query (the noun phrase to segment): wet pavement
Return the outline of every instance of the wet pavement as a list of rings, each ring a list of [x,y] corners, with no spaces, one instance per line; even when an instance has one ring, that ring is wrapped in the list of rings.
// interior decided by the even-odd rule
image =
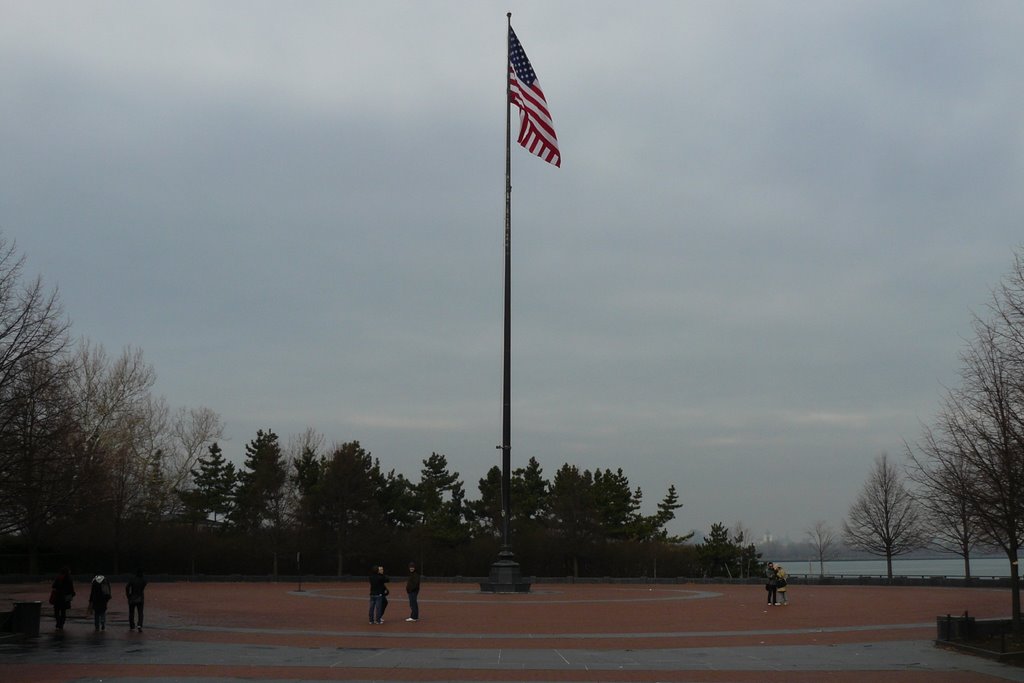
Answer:
[[[749,586],[706,586],[538,585],[530,595],[510,596],[480,595],[463,585],[425,583],[421,599],[422,620],[406,623],[407,608],[394,594],[383,626],[366,624],[366,598],[361,584],[321,583],[301,591],[283,584],[152,584],[148,590],[145,632],[128,631],[125,613],[112,604],[106,631],[96,632],[81,606],[75,609],[63,633],[54,630],[52,617],[44,613],[40,637],[0,643],[0,682],[30,681],[455,680],[461,681],[560,680],[589,681],[913,681],[974,683],[1024,680],[1024,669],[934,647],[935,616],[967,611],[979,617],[1002,616],[1009,608],[1008,590],[886,587],[801,587],[788,607],[761,605],[764,594]],[[4,589],[13,599],[29,599],[39,587],[27,586]]]

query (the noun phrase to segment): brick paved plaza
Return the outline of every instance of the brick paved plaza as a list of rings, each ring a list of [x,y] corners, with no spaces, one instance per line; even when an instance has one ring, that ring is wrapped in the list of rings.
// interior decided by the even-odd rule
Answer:
[[[925,587],[791,586],[789,606],[768,607],[760,586],[707,584],[535,584],[533,593],[522,595],[485,595],[472,584],[423,582],[420,622],[405,623],[408,611],[399,578],[383,625],[368,625],[366,587],[361,583],[312,583],[301,586],[285,583],[151,583],[148,589],[144,633],[129,632],[123,595],[116,584],[106,632],[96,633],[86,612],[82,585],[65,632],[59,634],[45,604],[40,638],[0,644],[0,681],[167,681],[298,680],[609,681],[733,681],[981,683],[1024,680],[1023,669],[933,647],[936,615],[969,613],[980,618],[1007,616],[1010,600],[1008,590]],[[0,586],[0,598],[45,601],[48,585]]]

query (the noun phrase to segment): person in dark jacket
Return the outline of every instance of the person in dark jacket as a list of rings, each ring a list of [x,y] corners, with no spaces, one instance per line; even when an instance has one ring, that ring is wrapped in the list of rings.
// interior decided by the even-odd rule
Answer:
[[[94,577],[91,584],[89,600],[89,608],[93,614],[95,631],[105,630],[107,607],[112,595],[110,581],[103,575],[99,574]]]
[[[369,615],[369,623],[374,624],[382,624],[383,599],[387,591],[387,584],[389,579],[384,572],[383,566],[372,566],[369,575],[370,592]]]
[[[765,587],[767,592],[767,604],[770,606],[778,605],[777,591],[778,585],[778,576],[773,562],[768,562],[766,569],[766,583]]]
[[[147,582],[144,577],[142,569],[138,569],[133,577],[126,584],[125,591],[128,603],[129,613],[129,630],[134,630],[137,622],[138,632],[142,633],[144,606],[144,592]]]
[[[75,595],[73,584],[70,571],[67,567],[63,567],[59,572],[52,585],[50,601],[54,608],[54,613],[56,624],[56,629],[62,631],[67,617],[67,611],[71,606],[71,602]]]
[[[418,621],[419,614],[418,605],[418,595],[420,588],[420,575],[417,570],[415,563],[410,562],[409,567],[409,576],[406,583],[406,590],[408,597],[411,614],[406,620],[408,622],[414,622]]]
[[[381,606],[379,616],[378,623],[383,623],[383,617],[387,609],[389,602],[388,597],[390,593],[386,584],[383,590],[383,595],[381,599]],[[383,566],[378,566],[378,572],[384,575],[384,570]]]

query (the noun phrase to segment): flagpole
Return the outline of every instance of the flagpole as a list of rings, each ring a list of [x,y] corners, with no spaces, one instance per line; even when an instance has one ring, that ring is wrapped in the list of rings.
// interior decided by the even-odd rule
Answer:
[[[502,444],[498,447],[502,452],[501,511],[501,547],[497,559],[492,565],[489,580],[481,583],[481,592],[510,593],[530,592],[530,582],[522,580],[519,564],[515,561],[511,546],[510,531],[511,515],[510,496],[511,460],[510,455],[511,443],[511,86],[509,72],[511,61],[509,52],[511,41],[511,11],[507,15],[508,24],[506,43],[505,77],[506,87],[505,204],[504,312],[503,397]]]
[[[511,410],[511,191],[511,89],[510,80],[506,73],[506,134],[505,157],[505,236],[504,323],[503,418],[502,467],[502,550],[511,552],[510,528]],[[507,15],[508,24],[506,44],[507,52],[511,30],[511,11]]]

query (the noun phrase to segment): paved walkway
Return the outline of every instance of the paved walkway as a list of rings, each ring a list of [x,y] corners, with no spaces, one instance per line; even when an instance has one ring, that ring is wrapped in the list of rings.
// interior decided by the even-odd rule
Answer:
[[[64,632],[55,632],[51,615],[44,613],[40,638],[0,645],[0,681],[243,681],[393,680],[521,681],[854,682],[986,683],[1024,680],[1024,670],[933,647],[936,615],[969,613],[980,618],[1005,616],[1011,599],[1007,590],[899,587],[792,586],[790,606],[765,606],[765,592],[756,586],[679,584],[670,586],[537,584],[529,595],[482,595],[470,585],[424,582],[419,623],[409,623],[401,582],[397,582],[384,625],[369,625],[364,585],[347,583],[283,584],[154,583],[148,588],[145,632],[129,632],[123,598],[112,601],[106,631],[96,634],[79,598]],[[45,600],[47,585],[0,587],[0,598]]]

